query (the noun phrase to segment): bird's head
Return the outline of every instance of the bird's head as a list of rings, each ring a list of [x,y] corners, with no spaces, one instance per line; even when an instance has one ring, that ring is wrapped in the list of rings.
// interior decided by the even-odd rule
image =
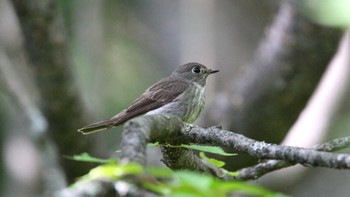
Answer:
[[[180,66],[175,69],[172,74],[172,75],[177,77],[181,79],[184,79],[195,82],[202,86],[204,86],[205,85],[207,76],[214,73],[219,72],[219,70],[215,70],[209,69],[203,65],[198,63],[192,62]]]

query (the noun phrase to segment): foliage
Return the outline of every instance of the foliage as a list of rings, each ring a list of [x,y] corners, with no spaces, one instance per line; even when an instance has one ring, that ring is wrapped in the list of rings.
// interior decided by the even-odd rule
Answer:
[[[188,171],[179,171],[175,172],[165,168],[147,167],[147,168],[135,163],[122,164],[115,160],[108,160],[92,157],[86,153],[74,156],[69,158],[79,161],[105,163],[95,168],[91,169],[89,173],[79,179],[79,180],[76,184],[96,179],[105,178],[115,181],[121,180],[134,183],[161,196],[177,196],[175,197],[190,196],[206,197],[213,196],[226,196],[230,193],[241,193],[256,196],[264,196],[268,197],[273,196],[284,196],[284,195],[270,191],[262,187],[235,180],[233,181],[223,181],[212,176]],[[219,162],[219,166],[225,165]],[[201,157],[205,157],[204,152]]]
[[[113,159],[103,159],[90,156],[88,153],[83,153],[79,155],[68,156],[64,156],[64,158],[73,160],[78,161],[88,162],[95,163],[114,163],[117,161]]]
[[[238,172],[232,172],[225,169],[223,167],[226,163],[223,161],[216,159],[207,157],[204,152],[200,152],[200,154],[199,154],[201,158],[205,160],[215,166],[224,174],[228,174],[232,176],[237,176],[238,174]]]
[[[223,161],[216,159],[207,157],[204,152],[209,153],[210,153],[222,156],[234,156],[237,154],[229,153],[225,152],[221,147],[213,146],[198,145],[190,144],[192,145],[182,144],[178,146],[170,145],[162,145],[158,143],[153,143],[155,144],[149,144],[149,146],[164,146],[176,148],[185,148],[200,151],[199,154],[200,157],[209,163],[215,166],[224,174],[228,174],[232,176],[236,176],[238,175],[237,172],[232,172],[228,171],[222,167],[226,164],[224,161]]]

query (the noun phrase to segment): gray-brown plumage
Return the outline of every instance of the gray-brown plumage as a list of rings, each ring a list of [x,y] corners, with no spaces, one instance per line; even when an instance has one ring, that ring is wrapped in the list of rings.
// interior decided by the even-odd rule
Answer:
[[[149,88],[126,109],[109,119],[94,123],[86,126],[78,130],[80,133],[87,134],[103,130],[119,125],[137,116],[144,114],[163,114],[178,115],[184,122],[193,123],[197,118],[204,106],[204,88],[207,76],[218,71],[216,70],[207,69],[204,65],[197,63],[188,63],[181,66],[174,70],[171,75],[157,82]]]

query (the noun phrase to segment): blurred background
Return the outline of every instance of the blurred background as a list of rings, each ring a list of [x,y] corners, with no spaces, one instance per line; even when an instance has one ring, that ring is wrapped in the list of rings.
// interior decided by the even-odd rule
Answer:
[[[349,8],[350,2],[346,0],[265,1],[253,0],[134,0],[130,1],[94,0],[35,0],[27,2],[18,0],[0,0],[0,99],[1,195],[6,196],[30,196],[47,195],[66,186],[87,172],[93,165],[66,160],[64,156],[87,152],[94,156],[104,158],[117,157],[122,127],[86,136],[75,131],[86,124],[111,117],[126,107],[149,86],[169,74],[179,65],[189,62],[199,62],[210,68],[219,69],[220,73],[208,79],[206,91],[206,108],[196,123],[201,127],[222,125],[223,129],[233,131],[261,141],[306,147],[350,134],[349,50],[350,44],[349,34],[346,30],[350,24]],[[320,168],[312,168],[297,166],[271,173],[253,182],[293,196],[346,196],[350,191],[348,184],[350,172]],[[227,169],[234,170],[257,163],[255,159],[243,154],[238,157],[225,158]],[[149,165],[161,165],[161,153],[154,147],[148,151]]]

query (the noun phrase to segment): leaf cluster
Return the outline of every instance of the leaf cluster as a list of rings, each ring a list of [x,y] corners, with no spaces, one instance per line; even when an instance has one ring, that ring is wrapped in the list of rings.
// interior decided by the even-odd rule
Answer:
[[[74,187],[78,184],[99,179],[106,179],[115,182],[122,181],[135,186],[140,187],[146,190],[161,196],[174,196],[178,197],[187,196],[205,197],[216,196],[221,197],[233,193],[246,194],[246,195],[271,197],[274,196],[284,196],[284,195],[270,191],[262,187],[237,180],[225,181],[209,175],[188,171],[173,171],[167,168],[153,167],[143,167],[142,165],[135,163],[129,163],[125,164],[115,159],[102,159],[90,156],[87,152],[67,158],[78,161],[100,163],[101,165],[92,169],[85,175],[78,180],[72,187]],[[221,161],[208,158],[204,153],[204,151],[228,156],[233,154],[226,153],[221,149],[217,147],[213,147],[192,145],[187,145],[178,148],[192,148],[201,151],[200,156],[216,166],[221,167],[226,164]]]

